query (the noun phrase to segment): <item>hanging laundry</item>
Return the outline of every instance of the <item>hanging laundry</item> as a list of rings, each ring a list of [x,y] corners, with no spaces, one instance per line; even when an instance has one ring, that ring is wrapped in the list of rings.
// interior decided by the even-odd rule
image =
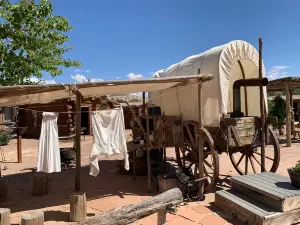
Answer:
[[[51,173],[56,172],[60,172],[61,170],[61,165],[60,152],[58,134],[58,128],[57,123],[58,113],[47,112],[43,112],[43,115],[42,124],[39,142],[38,154],[37,171],[40,172]]]
[[[106,159],[124,160],[125,162],[124,168],[129,171],[129,163],[127,149],[125,134],[125,130],[123,107],[115,109],[98,111],[92,112],[92,125],[94,140],[93,146],[90,155],[90,175],[96,176],[100,173],[98,162],[98,156],[103,157]]]

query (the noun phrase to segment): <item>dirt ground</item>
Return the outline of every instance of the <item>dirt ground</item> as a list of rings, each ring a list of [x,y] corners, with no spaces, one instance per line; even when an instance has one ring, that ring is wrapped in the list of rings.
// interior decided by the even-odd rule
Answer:
[[[69,224],[69,196],[73,192],[75,183],[75,168],[66,169],[59,173],[50,174],[50,183],[49,194],[39,197],[32,196],[32,179],[37,163],[37,158],[38,140],[25,140],[23,142],[23,163],[17,163],[17,149],[16,140],[12,140],[11,143],[3,148],[5,157],[8,165],[8,170],[2,170],[3,179],[7,179],[9,186],[9,200],[4,203],[0,203],[1,208],[10,208],[12,212],[11,219],[11,224],[19,224],[21,220],[21,215],[29,211],[36,210],[44,211],[45,219],[45,224]],[[81,189],[87,194],[87,207],[88,217],[121,206],[136,203],[151,196],[147,191],[147,181],[145,177],[138,177],[134,181],[130,175],[122,175],[116,174],[114,161],[99,161],[100,171],[99,177],[93,177],[89,175],[88,157],[92,146],[92,137],[88,136],[86,138],[82,137],[82,148]],[[171,225],[182,224],[212,224],[216,225],[221,224],[241,224],[230,216],[214,206],[214,194],[209,194],[204,202],[192,203],[180,206],[176,214],[167,214],[167,223]],[[293,147],[287,148],[282,145],[281,150],[281,158],[279,168],[277,174],[287,175],[287,168],[293,165],[300,159],[299,149],[300,143],[293,143]],[[220,156],[220,178],[219,186],[228,185],[231,176],[237,174],[230,162],[229,158],[225,153]],[[134,223],[135,224],[156,224],[156,216],[155,214]],[[167,149],[167,153],[168,157],[175,157],[174,149]],[[72,146],[72,143],[64,143],[60,146]]]

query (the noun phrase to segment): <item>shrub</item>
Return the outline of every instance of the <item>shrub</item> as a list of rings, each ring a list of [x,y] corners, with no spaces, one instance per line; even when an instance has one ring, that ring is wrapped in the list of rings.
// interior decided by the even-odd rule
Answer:
[[[0,146],[4,146],[8,145],[8,144],[11,139],[11,135],[6,131],[0,131]]]
[[[272,116],[276,116],[278,120],[278,124],[273,128],[277,128],[278,129],[280,134],[282,135],[283,133],[283,127],[285,123],[286,116],[285,107],[285,100],[279,95],[277,95],[270,103],[272,104],[269,104],[269,114]]]

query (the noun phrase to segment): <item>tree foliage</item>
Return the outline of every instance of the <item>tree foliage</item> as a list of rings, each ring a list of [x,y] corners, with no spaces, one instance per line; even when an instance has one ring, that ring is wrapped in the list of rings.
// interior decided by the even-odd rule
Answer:
[[[280,95],[276,95],[273,100],[270,101],[269,106],[269,113],[271,116],[275,116],[278,118],[278,122],[277,129],[279,129],[281,131],[284,125],[286,117],[285,106],[285,101]]]
[[[39,78],[43,77],[42,71],[49,72],[52,77],[62,74],[62,67],[76,67],[81,66],[81,62],[63,58],[64,54],[73,48],[65,44],[70,38],[64,34],[72,29],[67,19],[61,16],[54,16],[52,13],[52,5],[50,1],[46,0],[42,0],[36,4],[34,0],[20,0],[20,2],[12,4],[7,0],[0,0],[0,85],[7,85],[22,84],[29,82],[29,78],[33,76]]]

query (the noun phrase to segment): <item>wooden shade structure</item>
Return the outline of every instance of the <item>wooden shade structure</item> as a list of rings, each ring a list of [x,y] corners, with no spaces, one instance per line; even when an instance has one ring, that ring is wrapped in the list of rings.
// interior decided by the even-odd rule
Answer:
[[[60,99],[71,98],[76,98],[76,166],[75,189],[76,191],[80,191],[80,178],[81,156],[81,112],[80,114],[81,107],[81,103],[84,99],[99,98],[104,95],[123,94],[141,92],[147,92],[161,90],[173,87],[189,85],[197,85],[213,79],[213,76],[209,74],[201,74],[197,75],[193,75],[167,78],[158,78],[135,80],[125,80],[97,82],[92,83],[70,84],[33,85],[1,86],[0,89],[0,107],[6,106],[7,107],[24,105],[28,104],[47,103]],[[203,159],[198,163],[203,164]]]
[[[267,87],[268,92],[276,92],[280,91],[285,90],[286,98],[286,131],[287,147],[291,147],[291,138],[294,127],[294,120],[293,118],[294,116],[292,112],[293,108],[293,99],[292,95],[293,89],[300,88],[300,77],[285,77],[287,78],[282,78],[270,81]]]

